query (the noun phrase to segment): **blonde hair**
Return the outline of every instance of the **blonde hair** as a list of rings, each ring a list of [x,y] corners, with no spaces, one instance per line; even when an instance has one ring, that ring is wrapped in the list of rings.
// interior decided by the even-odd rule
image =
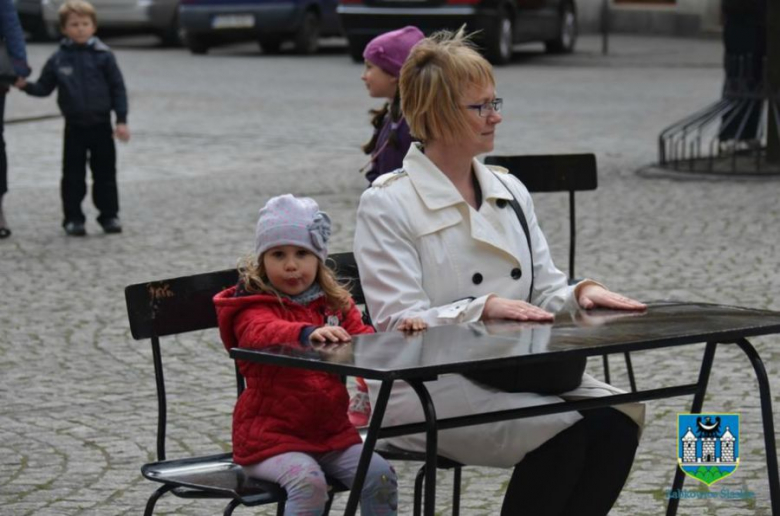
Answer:
[[[86,16],[90,17],[94,25],[97,26],[97,18],[96,11],[93,5],[84,0],[69,0],[60,6],[58,11],[60,27],[64,28],[70,16],[74,14],[81,16]]]
[[[401,70],[399,85],[402,111],[413,136],[422,141],[441,140],[448,143],[453,143],[472,130],[468,124],[466,110],[462,108],[463,96],[472,86],[495,86],[492,66],[477,50],[462,26],[457,32],[439,31],[415,45]]]
[[[247,291],[251,293],[262,293],[275,295],[281,303],[282,299],[278,292],[268,282],[262,256],[248,255],[239,261],[238,266],[239,280]],[[318,259],[318,270],[315,280],[322,289],[328,305],[331,309],[346,313],[351,307],[352,298],[346,285],[340,284],[335,275],[334,271]]]

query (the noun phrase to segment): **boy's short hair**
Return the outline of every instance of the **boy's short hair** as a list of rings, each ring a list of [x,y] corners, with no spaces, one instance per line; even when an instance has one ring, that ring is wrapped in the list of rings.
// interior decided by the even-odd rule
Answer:
[[[68,0],[62,5],[60,7],[58,11],[60,27],[64,28],[70,15],[75,14],[81,16],[86,16],[90,17],[94,25],[97,26],[97,17],[95,8],[92,4],[84,0]]]
[[[468,126],[466,109],[462,109],[463,97],[473,87],[495,86],[492,66],[476,49],[463,28],[456,32],[440,31],[415,45],[401,70],[399,85],[402,112],[413,136],[423,142],[437,140],[453,143],[473,129]]]

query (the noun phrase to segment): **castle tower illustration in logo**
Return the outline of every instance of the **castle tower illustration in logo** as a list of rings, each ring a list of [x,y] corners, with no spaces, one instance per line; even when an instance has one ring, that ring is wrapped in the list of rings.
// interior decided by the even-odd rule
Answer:
[[[734,437],[731,433],[729,427],[727,427],[724,433],[721,437],[721,458],[723,462],[734,462],[734,444],[736,439]]]

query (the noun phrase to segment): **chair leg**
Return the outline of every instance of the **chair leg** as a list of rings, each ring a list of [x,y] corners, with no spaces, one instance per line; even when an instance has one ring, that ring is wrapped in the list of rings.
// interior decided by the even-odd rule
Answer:
[[[629,352],[624,353],[630,386],[632,392],[637,392],[637,388],[633,370],[632,362],[630,356]]]
[[[323,516],[328,516],[334,499],[334,493],[332,488],[330,488],[328,492],[328,500],[324,508]]]
[[[413,504],[413,516],[421,516],[422,512],[422,491],[426,468],[424,464],[418,471],[416,476],[415,481]]]
[[[225,509],[223,513],[223,516],[231,516],[234,510],[237,506],[241,505],[240,501],[236,499],[232,499],[229,504],[225,507]]]
[[[603,355],[603,366],[604,370],[605,382],[609,384],[610,382],[610,377],[609,366],[608,355]]]
[[[157,489],[150,497],[147,502],[144,514],[144,516],[152,516],[153,514],[156,503],[164,494],[172,490],[173,486],[166,484]]]
[[[459,466],[454,468],[453,475],[453,495],[452,516],[459,516],[459,507],[461,487],[461,467]]]

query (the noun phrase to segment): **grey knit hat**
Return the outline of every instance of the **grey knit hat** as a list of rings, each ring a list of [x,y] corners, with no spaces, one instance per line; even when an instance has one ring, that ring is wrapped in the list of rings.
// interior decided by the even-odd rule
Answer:
[[[327,245],[331,232],[331,221],[327,214],[319,210],[317,203],[311,198],[304,197],[296,198],[291,193],[271,198],[260,211],[256,229],[256,240],[255,249],[258,256],[273,247],[285,245],[293,245],[308,249],[324,262],[327,257]]]

